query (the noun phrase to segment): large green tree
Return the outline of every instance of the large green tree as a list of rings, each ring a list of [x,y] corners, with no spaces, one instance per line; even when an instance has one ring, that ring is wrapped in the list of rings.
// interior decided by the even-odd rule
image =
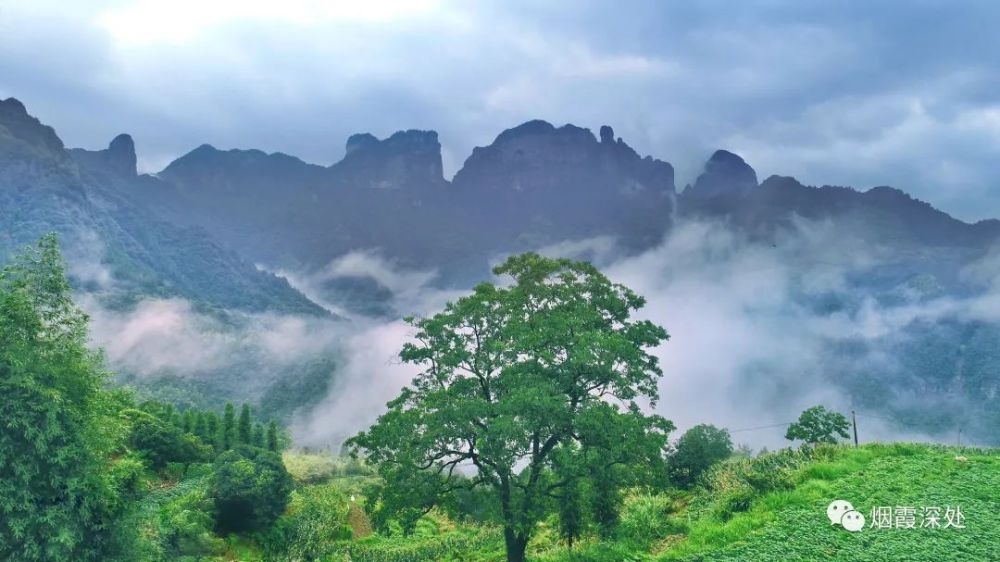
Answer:
[[[667,339],[666,330],[648,321],[631,319],[632,313],[644,306],[644,299],[626,287],[613,283],[589,263],[552,259],[529,253],[512,257],[493,271],[514,281],[504,287],[485,282],[432,317],[409,320],[416,329],[415,341],[404,346],[400,358],[423,369],[370,429],[351,439],[350,446],[377,466],[385,484],[370,500],[377,523],[390,515],[408,527],[452,491],[462,487],[489,488],[503,527],[508,561],[520,562],[537,523],[557,506],[557,499],[574,493],[563,489],[593,475],[619,474],[646,475],[662,469],[671,423],[662,417],[643,413],[641,402],[655,403],[661,370],[656,357],[647,351]],[[470,479],[459,476],[463,466],[475,473]],[[621,477],[603,483],[614,486],[626,484]]]
[[[802,440],[813,445],[821,443],[837,443],[838,437],[846,439],[850,437],[848,431],[850,424],[845,416],[837,412],[831,411],[822,406],[818,405],[803,411],[798,420],[790,425],[785,436],[787,440]]]
[[[688,487],[695,483],[700,476],[714,464],[730,457],[733,453],[733,445],[728,430],[720,429],[708,424],[701,424],[693,427],[683,434],[678,441],[674,452],[669,459],[671,480],[680,487]]]
[[[111,457],[123,443],[126,429],[115,413],[121,405],[115,394],[103,390],[105,375],[100,354],[87,349],[87,316],[73,304],[56,236],[50,234],[0,271],[0,560],[107,560],[114,549],[115,521],[122,507],[115,483],[116,466]]]

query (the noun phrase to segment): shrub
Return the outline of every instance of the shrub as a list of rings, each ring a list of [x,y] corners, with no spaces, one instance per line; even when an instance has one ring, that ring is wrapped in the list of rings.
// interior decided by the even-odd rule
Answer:
[[[673,498],[665,494],[639,494],[628,497],[623,507],[619,530],[621,538],[632,541],[648,548],[652,543],[671,535],[684,534],[687,530],[686,522],[674,516],[675,506]]]
[[[287,507],[292,486],[292,479],[278,455],[262,449],[240,446],[219,456],[216,460],[211,486],[211,493],[215,503],[218,529],[223,532],[237,532],[263,529],[275,522]]]
[[[323,454],[316,454],[285,452],[282,457],[288,471],[296,483],[303,484],[318,484],[327,481],[335,475],[337,468],[337,463],[333,457]]]
[[[723,521],[727,521],[732,518],[735,514],[749,511],[756,495],[752,489],[744,488],[731,490],[724,494],[720,499],[716,507],[716,516]]]
[[[168,463],[175,462],[183,463],[202,462],[210,459],[213,449],[192,435],[183,433],[179,428],[164,422],[149,413],[134,409],[124,410],[123,415],[132,422],[128,440],[129,445],[143,457],[154,470],[162,470]]]
[[[294,494],[287,519],[288,530],[286,555],[292,560],[309,560],[324,559],[340,549],[337,543],[351,539],[353,533],[347,523],[349,507],[347,499],[341,491],[331,485],[308,487]]]
[[[212,529],[214,521],[212,515],[212,504],[203,489],[198,489],[181,496],[163,507],[160,512],[160,537],[167,559],[173,559],[184,556],[208,556],[221,554],[225,547],[224,542],[212,533]]]

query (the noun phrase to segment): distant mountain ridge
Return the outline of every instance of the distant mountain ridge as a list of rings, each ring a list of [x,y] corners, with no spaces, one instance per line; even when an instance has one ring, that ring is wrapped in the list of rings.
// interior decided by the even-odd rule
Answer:
[[[134,139],[120,134],[104,150],[65,149],[54,130],[30,116],[21,102],[11,99],[0,103],[0,152],[7,184],[46,174],[63,173],[64,198],[73,186],[85,185],[88,194],[120,202],[110,207],[186,232],[196,228],[209,234],[201,239],[235,251],[240,259],[276,270],[319,271],[332,260],[354,250],[373,251],[403,267],[440,270],[442,282],[462,285],[482,276],[491,258],[564,241],[606,236],[615,238],[626,252],[638,252],[656,245],[678,217],[720,218],[756,237],[767,237],[792,226],[795,218],[841,221],[874,240],[911,247],[958,248],[966,260],[1000,237],[1000,221],[966,224],[895,189],[881,187],[863,193],[849,188],[804,186],[792,178],[773,176],[759,183],[755,171],[737,155],[723,150],[713,153],[695,183],[678,194],[671,164],[636,152],[605,125],[596,134],[585,128],[534,120],[501,132],[489,145],[475,148],[450,181],[443,176],[440,139],[434,131],[405,130],[383,139],[362,132],[347,139],[344,159],[330,166],[317,166],[288,155],[249,149],[220,150],[205,144],[176,159],[155,176],[137,174]],[[165,284],[177,288],[185,283],[173,279]]]
[[[440,141],[434,131],[406,130],[381,139],[365,132],[348,137],[344,159],[330,166],[317,166],[288,155],[249,149],[220,150],[205,144],[176,159],[155,176],[136,174],[135,144],[129,135],[119,135],[103,150],[65,149],[54,130],[30,116],[22,103],[13,99],[0,103],[0,153],[7,185],[43,174],[64,173],[65,197],[73,186],[85,185],[88,193],[121,202],[114,206],[182,230],[199,229],[209,234],[206,242],[233,249],[242,259],[277,270],[318,271],[336,258],[354,250],[371,250],[403,267],[440,270],[442,281],[461,285],[482,276],[491,258],[564,241],[606,236],[615,238],[626,252],[638,252],[656,245],[678,217],[705,217],[724,220],[758,238],[792,227],[797,218],[840,221],[875,241],[909,247],[958,249],[964,260],[980,253],[1000,236],[1000,220],[966,224],[896,189],[881,186],[863,193],[849,188],[804,186],[792,178],[773,176],[759,183],[754,169],[733,152],[715,151],[695,183],[678,194],[670,163],[636,153],[606,125],[597,134],[572,124],[559,127],[538,119],[501,132],[490,145],[475,148],[450,182],[443,175]]]
[[[195,216],[194,221],[255,259],[287,266],[321,267],[337,256],[354,249],[376,249],[402,264],[419,267],[455,265],[459,269],[485,265],[489,255],[526,249],[571,238],[605,235],[618,236],[638,250],[656,243],[665,232],[674,203],[673,168],[667,163],[640,157],[605,127],[600,143],[589,130],[568,125],[558,129],[540,120],[504,132],[489,146],[476,149],[451,182],[444,178],[437,134],[432,131],[400,131],[382,141],[365,132],[348,138],[344,159],[324,169],[285,155],[241,150],[220,151],[205,145],[175,160],[157,176],[174,187],[143,195],[185,217]]]
[[[401,268],[404,282],[465,289],[488,276],[488,266],[506,254],[589,239],[616,240],[616,257],[639,254],[658,245],[679,223],[704,220],[726,225],[767,251],[822,231],[821,243],[803,246],[809,254],[831,252],[836,260],[857,252],[876,257],[820,293],[783,286],[793,307],[810,315],[853,318],[866,307],[916,307],[942,296],[959,299],[989,291],[991,270],[966,275],[970,267],[993,255],[1000,236],[1000,220],[965,223],[895,188],[810,187],[790,177],[772,176],[760,181],[755,170],[735,152],[715,151],[694,183],[678,192],[671,163],[637,153],[607,125],[597,130],[533,120],[502,132],[488,145],[475,148],[452,179],[443,177],[439,137],[434,131],[402,130],[382,140],[364,132],[347,138],[344,159],[330,166],[318,166],[285,154],[201,145],[153,175],[137,174],[134,139],[120,134],[103,150],[66,149],[54,130],[32,117],[18,100],[0,101],[0,257],[52,230],[61,231],[70,261],[89,266],[76,269],[74,283],[83,290],[100,295],[106,305],[128,309],[144,298],[183,298],[211,311],[328,316],[318,301],[359,316],[396,317],[413,311],[395,309],[394,295],[401,287],[378,277]],[[887,410],[930,432],[956,423],[979,436],[996,436],[1000,396],[1000,323],[945,312],[937,321],[918,318],[875,338],[840,333],[823,342],[820,372],[864,407]],[[288,413],[328,382],[330,352],[326,356],[269,373],[279,398]],[[354,251],[388,261],[380,272],[366,273],[361,266],[336,271],[330,266]],[[803,278],[825,256],[778,254]],[[244,356],[244,363],[209,378],[226,388],[256,366]],[[309,298],[269,271],[287,271],[308,280]],[[918,418],[918,407],[946,407],[950,413],[924,425]],[[872,374],[865,359],[874,356],[891,358]],[[313,363],[308,377],[295,373]]]

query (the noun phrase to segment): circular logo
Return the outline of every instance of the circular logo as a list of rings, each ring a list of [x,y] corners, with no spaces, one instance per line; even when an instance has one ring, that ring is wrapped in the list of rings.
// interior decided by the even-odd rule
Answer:
[[[841,519],[845,513],[855,510],[853,506],[850,502],[843,500],[835,500],[830,503],[827,509],[827,515],[832,524],[836,525],[841,523]]]
[[[850,510],[843,514],[840,523],[845,529],[851,532],[857,532],[863,529],[865,525],[865,516],[861,513],[855,510]]]

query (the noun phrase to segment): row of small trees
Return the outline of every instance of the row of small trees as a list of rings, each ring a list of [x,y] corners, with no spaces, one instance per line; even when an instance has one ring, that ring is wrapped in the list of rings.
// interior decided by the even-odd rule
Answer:
[[[253,420],[251,405],[243,403],[238,418],[235,414],[235,407],[231,401],[226,404],[221,417],[214,411],[187,408],[182,413],[177,411],[172,404],[165,404],[153,401],[142,403],[141,409],[154,415],[162,421],[169,423],[182,431],[196,436],[206,443],[211,445],[219,452],[229,450],[239,445],[249,445],[277,452],[284,448],[287,437],[283,436],[276,421],[272,420],[266,425]]]

